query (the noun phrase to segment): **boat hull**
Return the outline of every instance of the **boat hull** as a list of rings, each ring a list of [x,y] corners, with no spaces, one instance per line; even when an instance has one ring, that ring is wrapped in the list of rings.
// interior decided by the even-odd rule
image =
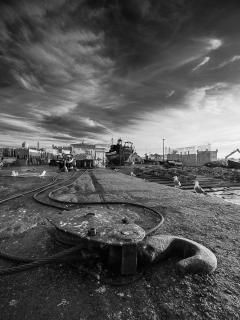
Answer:
[[[128,161],[129,158],[132,153],[133,152],[125,152],[121,153],[113,152],[107,152],[106,155],[106,157],[108,161],[109,165],[124,165],[124,163]]]
[[[240,169],[240,162],[231,160],[228,160],[228,167],[231,168],[236,169]]]

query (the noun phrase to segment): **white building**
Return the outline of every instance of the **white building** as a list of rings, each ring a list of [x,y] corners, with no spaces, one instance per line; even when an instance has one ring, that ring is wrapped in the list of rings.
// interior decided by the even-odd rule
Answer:
[[[80,160],[84,159],[95,160],[95,145],[88,144],[82,143],[74,143],[76,144],[71,144],[72,152],[72,154],[75,158],[77,161],[78,159]]]

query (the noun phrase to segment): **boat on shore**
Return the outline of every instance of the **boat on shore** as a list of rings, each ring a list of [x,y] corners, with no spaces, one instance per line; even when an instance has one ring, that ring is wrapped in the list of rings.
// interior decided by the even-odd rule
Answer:
[[[121,166],[130,161],[130,157],[134,152],[135,149],[134,148],[133,143],[128,141],[123,144],[121,139],[118,139],[117,144],[113,144],[110,146],[110,150],[107,152],[106,153],[106,158],[108,162],[108,165],[117,165]]]
[[[228,160],[227,163],[228,167],[234,169],[240,169],[240,161],[232,160]]]

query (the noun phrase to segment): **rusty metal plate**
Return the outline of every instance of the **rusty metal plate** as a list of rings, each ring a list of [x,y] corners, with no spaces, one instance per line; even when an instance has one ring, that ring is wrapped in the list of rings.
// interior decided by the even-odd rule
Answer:
[[[139,226],[134,223],[129,217],[129,211],[127,217],[122,209],[120,212],[104,208],[92,209],[84,208],[74,210],[64,212],[59,216],[52,219],[52,223],[59,229],[63,231],[79,237],[83,239],[86,239],[101,243],[116,245],[125,245],[140,242],[145,236],[145,231]]]

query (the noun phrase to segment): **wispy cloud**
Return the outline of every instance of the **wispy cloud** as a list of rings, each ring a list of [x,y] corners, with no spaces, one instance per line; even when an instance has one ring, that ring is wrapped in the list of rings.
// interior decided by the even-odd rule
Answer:
[[[230,64],[239,60],[240,60],[240,55],[234,55],[233,57],[228,60],[225,61],[221,63],[217,66],[214,68],[212,69],[217,69],[222,68],[228,65],[229,64]]]
[[[209,62],[210,58],[211,57],[205,57],[201,62],[192,69],[192,71],[196,71],[197,70],[204,65]]]

